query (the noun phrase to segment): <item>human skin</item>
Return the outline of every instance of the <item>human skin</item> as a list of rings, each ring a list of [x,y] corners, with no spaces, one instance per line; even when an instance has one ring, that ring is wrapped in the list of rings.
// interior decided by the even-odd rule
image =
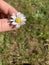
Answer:
[[[7,15],[11,16],[13,13],[17,13],[16,9],[14,8],[10,5],[4,1],[2,0],[0,0],[0,10],[3,14],[4,12],[4,15],[9,16]],[[9,25],[10,21],[9,22],[8,18],[3,17],[2,20],[0,16],[0,18],[0,32],[10,31],[11,30],[15,30],[17,28],[14,27],[13,29],[12,26]]]

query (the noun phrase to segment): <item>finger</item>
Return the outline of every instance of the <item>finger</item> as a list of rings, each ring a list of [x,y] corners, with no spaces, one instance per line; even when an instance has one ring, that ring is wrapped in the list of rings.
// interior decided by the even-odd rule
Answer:
[[[8,18],[8,15],[3,14],[5,13],[0,12],[0,19],[7,18]]]
[[[12,14],[17,12],[16,9],[11,6],[5,2],[3,1],[1,1],[0,4],[0,9],[6,14],[12,15]]]
[[[12,30],[16,30],[16,28],[11,28],[13,27],[9,25],[9,20],[7,19],[0,19],[0,32],[3,32]]]

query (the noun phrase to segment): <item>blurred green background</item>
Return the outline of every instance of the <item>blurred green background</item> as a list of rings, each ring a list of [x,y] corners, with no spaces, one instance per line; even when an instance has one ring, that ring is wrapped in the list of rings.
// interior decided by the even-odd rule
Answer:
[[[2,33],[0,33],[0,65],[25,65],[25,63],[27,63],[31,65],[49,65],[49,0],[5,0],[6,2],[10,4],[14,7],[17,8],[15,9],[25,14],[26,18],[27,18],[26,25],[22,26],[21,27],[20,29],[13,31],[6,32]]]

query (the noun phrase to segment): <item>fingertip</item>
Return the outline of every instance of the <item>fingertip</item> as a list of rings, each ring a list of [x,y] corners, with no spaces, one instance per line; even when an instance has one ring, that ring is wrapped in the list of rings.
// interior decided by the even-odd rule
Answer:
[[[12,15],[14,12],[16,15],[17,11],[14,7],[10,6],[8,11],[9,15]]]
[[[0,4],[0,8],[3,13],[6,14],[12,15],[13,13],[17,13],[17,10],[9,4],[4,1],[1,1]]]

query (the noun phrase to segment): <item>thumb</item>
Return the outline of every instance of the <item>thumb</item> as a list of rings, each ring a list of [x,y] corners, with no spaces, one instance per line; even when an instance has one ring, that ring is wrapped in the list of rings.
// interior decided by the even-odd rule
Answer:
[[[17,13],[17,10],[13,7],[7,3],[5,1],[1,0],[0,5],[0,10],[5,14],[13,15],[11,14],[16,13]]]
[[[11,30],[15,30],[17,28],[11,28],[13,27],[9,25],[9,20],[7,19],[0,19],[0,32],[10,31]]]

